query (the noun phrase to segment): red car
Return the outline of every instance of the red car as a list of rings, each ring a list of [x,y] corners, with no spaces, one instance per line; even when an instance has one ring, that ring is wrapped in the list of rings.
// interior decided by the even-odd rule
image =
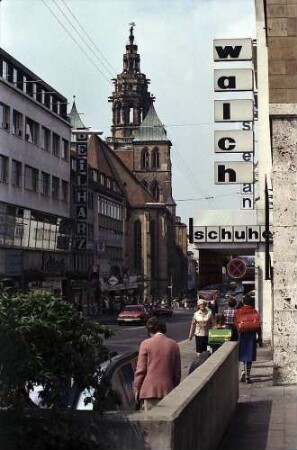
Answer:
[[[149,317],[149,313],[145,306],[141,305],[137,304],[139,305],[126,305],[122,311],[118,314],[117,321],[118,325],[121,325],[125,323],[135,323],[142,324],[142,325],[146,323]]]
[[[159,305],[154,308],[152,314],[155,316],[172,316],[173,313],[173,309],[168,305]]]

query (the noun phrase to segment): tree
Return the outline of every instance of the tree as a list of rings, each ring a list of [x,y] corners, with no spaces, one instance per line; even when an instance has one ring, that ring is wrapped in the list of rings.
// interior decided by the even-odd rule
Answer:
[[[72,305],[48,292],[42,290],[32,291],[28,293],[11,295],[2,287],[0,291],[0,406],[13,407],[28,406],[28,394],[35,384],[43,387],[41,395],[48,408],[57,409],[61,408],[63,398],[68,388],[73,381],[80,390],[90,388],[90,399],[94,409],[103,410],[105,394],[102,390],[102,385],[98,390],[98,373],[101,362],[108,359],[108,350],[103,344],[103,338],[111,337],[111,330],[100,324],[88,321]]]

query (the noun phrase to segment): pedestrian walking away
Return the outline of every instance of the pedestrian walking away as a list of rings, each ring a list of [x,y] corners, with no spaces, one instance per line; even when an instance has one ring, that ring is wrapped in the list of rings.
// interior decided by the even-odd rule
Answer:
[[[155,317],[151,317],[147,322],[146,327],[150,338],[143,341],[140,345],[138,359],[134,379],[134,392],[136,402],[141,401],[143,410],[147,411],[153,407],[164,397],[176,387],[180,383],[181,375],[181,362],[179,346],[175,341],[165,336],[166,332],[166,324],[160,321]]]
[[[207,303],[204,299],[199,299],[197,303],[197,310],[194,314],[192,320],[190,328],[189,336],[189,340],[191,340],[195,334],[196,350],[197,355],[207,350],[208,342],[208,332],[210,328],[214,325],[214,320],[212,312],[207,308]]]
[[[236,310],[234,322],[239,334],[239,361],[243,363],[243,367],[240,378],[241,382],[251,383],[251,374],[252,362],[256,360],[257,346],[257,336],[260,340],[262,333],[259,313],[252,307],[253,301],[249,296],[245,296],[243,300],[243,306]]]
[[[234,323],[236,308],[237,303],[234,297],[230,297],[228,301],[228,306],[223,312],[225,318],[225,322],[226,326],[232,330],[232,335],[231,340],[233,341],[237,341],[238,339],[238,335],[237,330]]]

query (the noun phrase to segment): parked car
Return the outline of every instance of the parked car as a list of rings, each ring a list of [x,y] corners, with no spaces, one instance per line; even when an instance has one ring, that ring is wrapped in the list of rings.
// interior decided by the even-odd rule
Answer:
[[[136,304],[138,305],[126,305],[123,310],[119,313],[117,317],[117,321],[118,325],[122,325],[125,323],[132,323],[145,324],[150,316],[150,314],[147,308],[143,305],[142,305]]]
[[[110,359],[100,364],[98,368],[98,387],[102,389],[105,386],[111,386],[112,391],[107,391],[106,404],[107,410],[121,410],[133,407],[135,402],[133,388],[133,383],[138,354],[138,351],[128,351],[118,355],[110,356]],[[79,387],[69,382],[69,388],[65,387],[65,395],[63,403],[60,407],[61,409],[84,410],[93,410],[93,404],[87,400],[94,394],[94,388],[86,389],[82,391]],[[42,386],[35,385],[28,395],[32,403],[39,408],[44,409],[48,408],[40,395],[42,392]]]
[[[154,316],[172,316],[173,312],[173,309],[168,305],[159,305],[155,307],[154,306],[153,312],[152,312]]]

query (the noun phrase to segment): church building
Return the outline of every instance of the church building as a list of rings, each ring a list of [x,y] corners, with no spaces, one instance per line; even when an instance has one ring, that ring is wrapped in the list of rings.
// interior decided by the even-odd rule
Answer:
[[[112,103],[112,118],[111,137],[107,138],[107,142],[119,158],[152,197],[151,201],[138,206],[138,210],[129,208],[128,231],[128,246],[131,252],[139,252],[142,263],[144,275],[150,282],[151,291],[159,295],[186,292],[187,286],[187,246],[186,225],[181,223],[180,218],[176,217],[176,206],[172,194],[172,167],[170,155],[172,144],[163,125],[158,116],[154,107],[154,97],[148,90],[150,81],[140,70],[140,57],[134,35],[134,25],[130,29],[129,39],[123,59],[123,70],[114,80],[114,91],[108,100]],[[131,189],[128,184],[126,187],[128,194]],[[149,218],[153,209],[155,216]],[[141,239],[143,247],[138,247]]]

